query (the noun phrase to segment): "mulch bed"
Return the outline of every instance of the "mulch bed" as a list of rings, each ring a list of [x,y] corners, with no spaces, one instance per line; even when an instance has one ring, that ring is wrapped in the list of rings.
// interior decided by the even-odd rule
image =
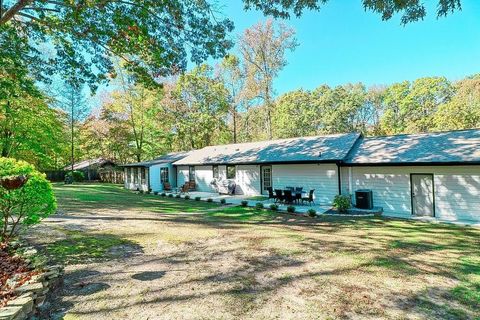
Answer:
[[[38,272],[31,269],[25,260],[18,256],[14,256],[10,253],[6,244],[0,243],[0,307],[5,306],[9,300],[15,296],[14,289],[19,286],[30,280],[33,275],[38,274]],[[10,283],[7,283],[9,279],[15,279],[14,284]]]

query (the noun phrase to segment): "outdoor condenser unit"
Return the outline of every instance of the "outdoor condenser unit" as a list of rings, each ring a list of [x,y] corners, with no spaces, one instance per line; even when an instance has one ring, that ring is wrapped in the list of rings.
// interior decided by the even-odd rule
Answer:
[[[355,192],[356,208],[363,209],[373,209],[373,194],[372,190],[358,190]]]

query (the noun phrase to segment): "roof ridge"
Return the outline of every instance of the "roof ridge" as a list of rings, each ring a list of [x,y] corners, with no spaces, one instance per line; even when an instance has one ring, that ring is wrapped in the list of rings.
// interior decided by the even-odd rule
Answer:
[[[364,138],[366,139],[384,138],[391,137],[412,136],[422,136],[427,135],[442,134],[459,132],[476,131],[480,131],[480,128],[471,128],[469,129],[460,129],[441,131],[424,132],[418,133],[405,133],[389,135],[386,135],[370,136]]]

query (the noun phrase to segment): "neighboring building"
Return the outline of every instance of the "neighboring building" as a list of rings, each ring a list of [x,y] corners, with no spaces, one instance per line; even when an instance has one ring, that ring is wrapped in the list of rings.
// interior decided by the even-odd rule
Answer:
[[[98,171],[101,168],[105,168],[114,167],[117,165],[112,161],[107,159],[102,158],[90,159],[75,163],[72,170],[83,172],[85,176],[85,180],[91,181],[94,180],[99,180],[100,178]],[[70,171],[72,168],[71,164],[67,166],[62,169],[66,172]]]
[[[214,146],[185,153],[174,153],[148,162],[126,165],[130,182],[125,184],[126,188],[160,191],[162,186],[161,182],[168,180],[172,186],[180,186],[187,182],[195,182],[196,191],[215,192],[215,181],[235,181],[237,194],[250,195],[266,194],[267,188],[303,187],[305,191],[315,189],[316,204],[331,204],[337,194],[354,194],[357,189],[369,189],[373,191],[374,206],[382,207],[387,215],[409,217],[413,215],[432,216],[450,220],[465,220],[480,221],[480,129],[366,138],[357,133],[353,133]]]
[[[172,164],[176,161],[185,157],[190,153],[187,152],[178,152],[174,153],[170,153],[155,159],[148,161],[141,162],[123,165],[125,177],[124,184],[126,189],[148,191],[150,190],[155,191],[163,191],[163,183],[167,182],[173,187],[177,187],[177,176],[176,169]]]
[[[366,138],[359,140],[350,153],[348,158],[342,166],[342,192],[351,194],[358,189],[369,189],[373,190],[374,205],[383,207],[385,214],[406,217],[413,215],[433,216],[448,220],[475,220],[480,221],[480,130],[464,130],[456,131]]]

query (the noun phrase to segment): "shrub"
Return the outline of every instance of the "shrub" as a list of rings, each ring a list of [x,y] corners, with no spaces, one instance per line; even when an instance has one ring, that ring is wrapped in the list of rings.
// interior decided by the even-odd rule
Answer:
[[[351,206],[351,199],[349,195],[336,195],[333,202],[333,207],[337,209],[339,213],[346,213],[349,208],[350,210]]]
[[[271,203],[270,208],[272,211],[277,211],[278,209],[278,205],[274,204],[272,204]]]
[[[208,202],[213,202],[213,199],[212,198],[208,198],[207,201]]]
[[[154,191],[154,195],[158,195],[158,191]]]
[[[72,182],[82,182],[85,180],[85,176],[83,172],[81,171],[74,170],[72,176],[72,171],[68,171],[65,175],[65,179]]]
[[[190,196],[189,195],[185,195],[184,199],[188,200],[189,198],[190,200]]]
[[[241,206],[243,207],[247,207],[248,205],[248,201],[244,200],[241,201]]]
[[[181,195],[180,194],[176,194],[175,197],[176,198],[181,198]]]
[[[143,190],[139,190],[139,193],[142,194],[145,192]]]
[[[23,161],[19,161],[9,158],[0,158],[0,241],[8,242],[22,227],[26,228],[34,224],[39,223],[42,219],[55,212],[56,208],[56,202],[51,185],[43,174],[35,170],[33,166]],[[10,189],[13,185],[9,182],[21,181],[25,184],[17,189]],[[27,181],[17,179],[20,177],[25,177]]]
[[[264,209],[264,204],[260,202],[258,202],[255,204],[255,208],[258,210]]]
[[[151,191],[146,191],[146,194],[151,194]]]
[[[315,209],[310,209],[307,211],[308,215],[308,216],[312,217],[316,217],[317,214]]]
[[[201,199],[201,197],[197,196],[196,198],[195,196],[195,201],[200,201]]]
[[[161,194],[162,197],[165,197],[166,195],[165,191],[164,193],[163,191]]]
[[[173,198],[174,195],[172,194],[168,194],[168,197]]]
[[[222,198],[220,201],[221,204],[226,204],[226,199]]]
[[[296,209],[295,206],[290,205],[290,206],[287,207],[287,212],[292,213],[294,213]]]

